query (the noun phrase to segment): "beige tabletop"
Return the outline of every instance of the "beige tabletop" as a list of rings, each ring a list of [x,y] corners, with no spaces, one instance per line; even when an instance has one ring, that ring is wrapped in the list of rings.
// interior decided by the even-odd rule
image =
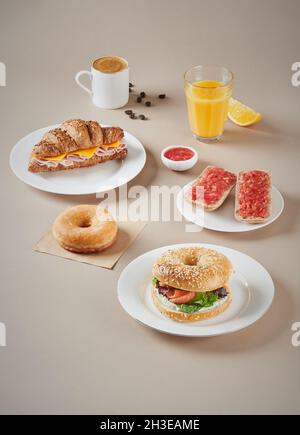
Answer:
[[[6,324],[7,347],[0,347],[0,413],[162,413],[179,414],[226,413],[300,413],[300,348],[291,346],[292,324],[300,319],[299,264],[299,174],[300,140],[299,117],[300,89],[291,85],[291,65],[299,60],[299,22],[300,4],[298,0],[226,0],[78,1],[1,0],[0,5],[0,61],[6,64],[6,87],[0,87],[1,163],[1,264],[0,321]],[[244,167],[263,167],[272,170],[274,183],[284,195],[285,209],[280,219],[264,229],[248,233],[234,234],[205,230],[199,233],[186,233],[184,223],[149,223],[113,269],[107,270],[35,252],[31,248],[49,228],[55,216],[67,206],[86,202],[97,203],[95,196],[60,196],[36,190],[20,182],[9,169],[9,153],[16,141],[32,131],[74,117],[96,119],[105,124],[119,125],[139,138],[147,150],[147,166],[129,185],[183,185],[199,173],[206,163],[222,165],[234,171]],[[139,255],[157,247],[180,242],[206,242],[232,247],[253,257],[270,271],[276,287],[276,294],[272,307],[264,317],[247,329],[230,335],[203,339],[184,338],[162,334],[141,325],[127,315],[117,301],[117,280],[124,267]],[[189,130],[183,93],[183,71],[198,63],[227,65],[235,74],[234,95],[263,113],[263,121],[251,128],[240,128],[228,122],[223,140],[215,145],[197,144]],[[89,67],[91,60],[106,54],[122,55],[130,62],[132,83],[152,96],[165,91],[170,98],[142,111],[151,118],[148,122],[129,120],[123,109],[111,111],[94,108],[87,94],[74,83],[74,73]],[[191,145],[199,149],[200,163],[190,171],[182,174],[169,171],[160,164],[160,150],[170,144]],[[129,108],[138,106],[131,100]]]

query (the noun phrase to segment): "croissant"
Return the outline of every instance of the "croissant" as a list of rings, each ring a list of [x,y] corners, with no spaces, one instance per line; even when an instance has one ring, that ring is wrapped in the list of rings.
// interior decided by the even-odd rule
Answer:
[[[86,121],[79,119],[71,119],[73,120],[64,121],[60,126],[45,133],[41,139],[33,148],[29,163],[28,170],[32,172],[46,172],[92,166],[105,161],[114,159],[125,158],[127,154],[127,144],[121,143],[124,133],[122,129],[118,127],[101,127],[97,121]]]

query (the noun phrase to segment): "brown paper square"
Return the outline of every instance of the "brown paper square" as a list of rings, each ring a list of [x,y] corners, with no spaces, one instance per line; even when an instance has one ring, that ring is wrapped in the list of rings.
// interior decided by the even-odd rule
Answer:
[[[37,243],[33,248],[37,252],[45,253],[80,262],[85,263],[104,268],[112,269],[122,255],[135,239],[145,226],[147,224],[141,221],[135,222],[118,222],[118,234],[117,239],[113,245],[107,249],[99,253],[91,254],[80,254],[69,252],[61,247],[53,236],[50,229]]]

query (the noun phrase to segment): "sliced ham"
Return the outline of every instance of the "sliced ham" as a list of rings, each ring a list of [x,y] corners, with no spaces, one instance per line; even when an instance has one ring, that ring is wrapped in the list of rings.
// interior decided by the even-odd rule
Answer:
[[[74,163],[81,162],[89,159],[90,157],[82,155],[74,154],[70,154],[72,153],[66,155],[64,159],[59,161],[44,160],[36,158],[31,159],[41,166],[53,167],[57,167],[59,163],[60,164],[66,167],[70,166]],[[126,143],[121,143],[117,148],[99,147],[95,154],[98,156],[110,155],[111,156],[127,147]]]
[[[100,148],[96,151],[96,155],[100,156],[105,155],[112,155],[119,152],[125,148],[127,148],[127,146],[125,143],[121,143],[118,147],[114,148],[104,147],[98,147]]]
[[[36,163],[40,166],[47,166],[48,168],[52,167],[56,167],[58,164],[58,162],[56,161],[48,161],[35,158],[33,158],[32,161]]]

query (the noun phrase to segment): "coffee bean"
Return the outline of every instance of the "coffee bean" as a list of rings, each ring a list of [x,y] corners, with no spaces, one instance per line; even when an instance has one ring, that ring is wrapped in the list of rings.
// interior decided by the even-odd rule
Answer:
[[[141,97],[137,97],[136,101],[139,103],[143,102],[142,101],[142,98]]]
[[[141,114],[139,115],[139,119],[144,120],[148,119],[144,116],[146,115]]]
[[[166,97],[166,94],[160,94],[159,93],[158,98],[163,99],[167,98]]]
[[[125,110],[125,114],[130,115],[133,113],[132,110],[128,109],[129,110]]]
[[[136,115],[133,113],[132,113],[129,115],[130,119],[136,119]]]
[[[129,87],[131,88],[135,86],[131,83],[129,83]]]
[[[149,107],[150,105],[151,107],[151,101],[146,101],[145,104],[145,106]]]
[[[145,98],[146,94],[145,92],[140,92],[140,96],[141,98]]]

